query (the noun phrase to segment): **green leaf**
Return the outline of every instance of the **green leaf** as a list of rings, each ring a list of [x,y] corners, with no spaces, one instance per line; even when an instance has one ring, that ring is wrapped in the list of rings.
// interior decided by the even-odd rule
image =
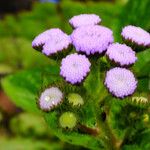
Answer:
[[[138,77],[143,76],[147,76],[148,77],[150,73],[150,68],[149,70],[150,66],[150,58],[149,60],[150,56],[150,49],[148,49],[144,51],[137,54],[138,59],[134,66],[133,67],[134,72],[135,72]]]
[[[141,92],[139,93],[144,92],[148,93],[150,90],[150,84],[149,86],[150,82],[150,77],[146,77],[148,78],[143,78],[138,80],[138,83],[137,92]]]
[[[100,64],[97,60],[97,62],[93,62],[92,67],[91,65],[91,70],[89,74],[84,83],[84,86],[86,90],[89,95],[94,96],[94,98],[97,98],[98,97],[100,92],[103,87],[103,83],[102,79],[100,75]]]
[[[41,88],[45,88],[43,87],[46,86],[47,86],[55,81],[60,79],[59,75],[58,77],[59,71],[59,70],[58,66],[54,65],[50,65],[50,66],[43,68],[35,69],[24,71],[8,76],[3,79],[2,80],[2,84],[3,88],[6,93],[17,106],[27,111],[32,112],[39,112],[39,110],[37,107],[36,102],[39,92],[41,92]],[[43,84],[44,81],[44,85]]]
[[[10,120],[10,128],[14,135],[15,134],[20,135],[28,137],[33,137],[37,138],[42,137],[50,137],[50,133],[46,124],[44,120],[40,115],[35,115],[37,114],[23,112],[18,115],[14,117]],[[17,129],[16,127],[17,125]]]

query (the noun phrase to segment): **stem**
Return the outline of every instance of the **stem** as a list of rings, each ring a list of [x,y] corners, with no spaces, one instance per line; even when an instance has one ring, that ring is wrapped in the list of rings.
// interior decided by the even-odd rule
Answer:
[[[127,128],[123,139],[120,145],[121,148],[126,142],[128,138],[131,133],[132,129],[130,126],[129,128]]]
[[[80,124],[79,123],[78,127],[81,132],[94,136],[98,136],[99,134],[99,129],[97,128],[90,128],[84,125]]]
[[[99,86],[101,87],[98,87],[99,91],[100,92],[96,93],[95,92],[96,96],[94,94],[95,104],[95,114],[97,122],[97,126],[99,129],[99,139],[103,139],[106,145],[106,149],[109,150],[118,150],[120,149],[120,145],[121,143],[116,137],[113,133],[113,132],[108,123],[108,118],[107,120],[109,113],[109,108],[106,104],[105,102],[106,98],[108,95],[108,93],[102,82],[104,81],[101,81]],[[95,71],[94,69],[96,76],[95,74],[95,78],[100,78],[100,62],[98,59],[93,65],[95,64],[96,65],[95,67]],[[103,110],[106,114],[106,120],[103,120],[101,116],[102,112]],[[95,81],[100,81],[97,79],[95,79]],[[104,110],[101,109],[105,108],[104,109]]]
[[[109,125],[108,120],[109,110],[108,106],[104,106],[105,109],[104,110],[106,114],[106,120],[101,120],[103,119],[99,116],[102,115],[98,112],[100,111],[96,111],[97,125],[100,131],[100,133],[101,133],[103,134],[99,136],[99,138],[103,138],[107,147],[107,150],[119,150],[120,148],[120,146],[122,143],[123,142],[117,139]],[[108,92],[103,92],[105,93],[97,103],[96,106],[96,110],[99,110],[100,109],[100,105],[103,104],[105,105],[105,98],[107,94],[106,93]]]

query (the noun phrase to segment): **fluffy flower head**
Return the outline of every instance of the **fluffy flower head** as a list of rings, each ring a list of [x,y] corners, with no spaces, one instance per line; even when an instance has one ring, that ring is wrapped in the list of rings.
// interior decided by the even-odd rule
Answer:
[[[73,28],[76,28],[87,25],[96,25],[100,23],[101,21],[100,17],[98,15],[94,14],[81,14],[76,16],[75,16],[70,19],[69,22]]]
[[[135,57],[135,52],[128,46],[124,44],[115,43],[111,45],[110,45],[107,50],[106,54],[111,61],[113,61],[121,66],[127,66],[135,63],[137,59],[136,55]]]
[[[61,68],[60,75],[64,77],[66,81],[70,82],[72,84],[76,84],[81,82],[87,75],[90,70],[90,67],[91,65],[87,57],[86,59],[86,56],[77,54],[76,54],[71,54],[67,56],[65,56],[67,57],[63,59],[61,63]]]
[[[88,55],[98,53],[100,54],[104,52],[113,41],[113,34],[111,30],[105,27],[97,25],[91,25],[89,26],[83,26],[74,30],[71,36],[72,42],[74,46],[75,47],[77,52],[83,52],[87,54]]]
[[[53,107],[57,106],[63,99],[63,93],[56,87],[53,87],[49,88],[42,92],[42,93],[39,99],[39,106],[42,110],[46,111],[50,111]]]
[[[122,36],[125,40],[129,40],[134,43],[140,46],[145,46],[147,47],[148,46],[149,48],[150,44],[150,34],[146,31],[139,27],[134,26],[130,25],[125,27],[124,27],[121,34]]]
[[[53,28],[55,29],[51,29],[44,32],[35,38],[32,43],[33,47],[43,46],[42,47],[42,53],[43,53],[48,56],[49,56],[63,50],[68,48],[71,43],[71,41],[70,36],[69,36],[59,29],[57,28]]]
[[[135,78],[133,73],[131,71],[124,68],[115,67],[117,68],[110,69],[106,74],[105,82],[104,83],[105,85],[108,89],[110,93],[111,93],[115,96],[119,98],[123,98],[125,97],[133,94],[137,86],[137,82]]]
[[[48,30],[44,32],[35,37],[33,41],[32,42],[32,47],[35,49],[39,49],[39,47],[41,51],[43,46],[46,42],[47,41],[49,40],[49,34],[51,30]]]

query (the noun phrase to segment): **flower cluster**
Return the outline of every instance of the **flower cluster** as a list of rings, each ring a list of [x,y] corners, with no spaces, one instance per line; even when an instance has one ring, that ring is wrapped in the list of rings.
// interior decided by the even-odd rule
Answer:
[[[150,34],[139,27],[132,26],[128,26],[124,27],[121,34],[124,40],[127,41],[126,44],[114,43],[114,39],[112,30],[108,28],[101,25],[97,25],[102,21],[100,17],[94,14],[83,14],[76,16],[72,17],[69,21],[70,24],[74,29],[70,36],[57,28],[51,29],[44,32],[39,35],[34,39],[32,43],[32,47],[40,51],[47,56],[56,55],[60,52],[68,49],[71,44],[74,47],[75,53],[67,55],[65,58],[61,59],[60,71],[60,75],[69,83],[74,85],[79,84],[84,81],[90,71],[91,64],[90,59],[92,54],[92,58],[96,55],[100,57],[103,53],[110,61],[116,65],[116,67],[109,70],[106,73],[104,84],[111,94],[119,98],[123,98],[133,94],[137,86],[137,81],[133,73],[126,67],[130,67],[137,61],[136,52],[128,45],[137,44],[135,45],[146,47],[144,48],[150,47]],[[53,87],[44,91],[41,95],[39,102],[41,109],[49,110],[54,106],[61,102],[63,95],[59,89]]]

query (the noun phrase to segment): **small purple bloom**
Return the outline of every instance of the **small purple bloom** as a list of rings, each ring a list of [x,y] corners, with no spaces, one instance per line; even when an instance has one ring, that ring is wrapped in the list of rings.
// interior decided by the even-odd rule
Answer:
[[[150,47],[150,34],[146,31],[139,27],[134,26],[130,25],[125,27],[124,27],[121,34],[124,39],[127,40],[131,41],[133,43],[138,44],[136,45],[141,46]]]
[[[121,66],[128,66],[134,64],[136,62],[137,58],[134,51],[128,46],[124,44],[115,43],[111,45],[110,45],[107,50],[106,54],[110,60],[120,65]]]
[[[76,54],[75,52],[75,54],[71,54],[67,56],[62,60],[61,64],[61,68],[60,75],[64,77],[66,81],[70,82],[72,84],[77,84],[81,82],[87,75],[90,70],[91,63],[89,62],[88,57],[87,59],[85,55]]]
[[[78,28],[74,30],[71,36],[72,41],[74,46],[75,47],[77,52],[82,52],[88,55],[97,53],[101,54],[106,51],[106,50],[108,47],[114,40],[112,31],[108,28],[102,26],[96,25],[91,25],[89,26],[83,26]]]
[[[43,53],[48,56],[49,56],[58,52],[66,49],[71,45],[71,41],[70,36],[69,36],[59,29],[57,28],[53,28],[55,29],[51,29],[44,32],[38,36],[33,40],[32,45],[34,48],[40,46],[42,46],[42,53]]]
[[[50,37],[49,38],[49,34],[50,30],[48,30],[40,34],[36,37],[35,38],[32,42],[32,46],[33,48],[39,50],[37,49],[42,50],[43,45],[47,42],[45,41],[48,41]]]
[[[100,17],[98,15],[94,14],[82,14],[75,16],[70,19],[69,21],[70,25],[74,28],[76,28],[87,25],[96,25],[100,23],[101,21]]]
[[[119,98],[123,98],[127,96],[132,95],[137,87],[137,81],[134,76],[134,75],[130,70],[123,68],[115,67],[117,68],[110,69],[106,74],[105,82],[104,83],[107,88],[108,88],[109,92],[113,94],[115,96]]]
[[[57,106],[63,99],[63,93],[56,87],[53,87],[49,88],[42,92],[42,93],[39,99],[39,106],[42,110],[46,111],[50,111],[53,107]]]

